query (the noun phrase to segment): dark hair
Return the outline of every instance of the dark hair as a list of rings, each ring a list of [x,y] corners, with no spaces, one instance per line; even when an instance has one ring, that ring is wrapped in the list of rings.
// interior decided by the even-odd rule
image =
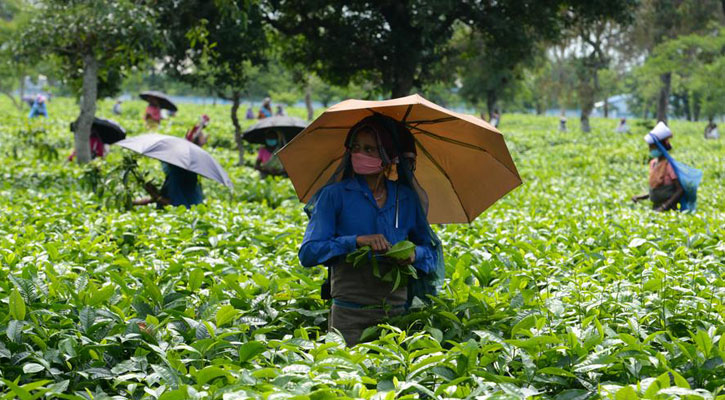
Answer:
[[[370,130],[375,134],[381,148],[381,158],[387,165],[402,155],[412,154],[415,158],[416,151],[415,142],[409,129],[402,123],[390,117],[379,114],[374,114],[361,120],[352,127],[348,132],[345,142],[345,147],[349,150],[356,134],[364,130]]]

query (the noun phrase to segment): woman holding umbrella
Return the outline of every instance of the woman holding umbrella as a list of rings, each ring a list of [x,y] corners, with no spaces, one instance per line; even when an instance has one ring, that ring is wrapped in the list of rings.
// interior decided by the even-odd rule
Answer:
[[[401,98],[379,101],[349,99],[330,107],[277,153],[285,168],[300,200],[307,203],[306,210],[310,219],[299,254],[303,266],[323,264],[329,267],[331,285],[330,296],[326,296],[324,285],[322,298],[333,298],[330,326],[339,329],[350,345],[360,340],[360,332],[387,315],[400,313],[417,298],[425,300],[441,291],[445,276],[441,243],[428,223],[469,223],[508,192],[522,183],[501,133],[483,120],[446,109],[415,94]],[[378,254],[405,239],[414,243],[414,253],[402,263],[411,263],[417,276],[410,275],[406,288],[391,290],[399,286],[374,277],[383,276],[383,268],[395,268],[396,261],[380,260],[378,271],[364,268],[356,257],[352,267],[345,261],[359,246],[368,246]],[[408,253],[397,253],[399,259]]]
[[[279,132],[272,130],[268,130],[265,134],[265,142],[258,152],[254,167],[259,172],[262,179],[269,175],[279,176],[284,174],[284,170],[281,164],[274,154],[284,143],[284,136]]]
[[[168,163],[162,162],[162,169],[165,175],[165,179],[160,190],[155,187],[152,183],[148,182],[144,183],[144,189],[148,192],[151,197],[133,201],[133,205],[146,205],[155,202],[159,208],[166,205],[179,206],[184,205],[187,209],[194,205],[203,203],[204,197],[203,192],[196,173],[187,170]]]
[[[161,109],[159,106],[158,100],[154,97],[148,97],[148,105],[145,111],[144,119],[146,123],[147,128],[151,130],[156,129],[159,125],[162,119],[161,114]]]
[[[91,158],[104,157],[108,152],[108,145],[109,145],[124,139],[126,135],[125,129],[119,124],[112,120],[99,118],[95,117],[91,126],[91,133],[89,139],[89,145],[91,152]],[[70,124],[70,128],[71,132],[75,132],[77,125],[77,120]],[[69,156],[67,161],[73,161],[76,155],[75,149]]]
[[[160,160],[165,174],[165,180],[160,190],[149,182],[144,182],[141,177],[137,177],[151,197],[135,200],[133,205],[144,205],[156,202],[159,207],[167,205],[190,207],[203,202],[204,195],[197,175],[201,175],[213,179],[229,187],[233,186],[227,174],[218,163],[200,147],[203,143],[197,145],[186,139],[157,134],[147,134],[124,140],[117,144],[121,146],[146,156]]]
[[[169,97],[162,92],[154,91],[144,91],[138,95],[149,104],[145,110],[144,119],[146,122],[148,129],[155,129],[159,125],[162,118],[161,109],[169,110],[171,116],[177,111],[177,107]]]
[[[373,115],[362,120],[350,129],[346,138],[344,159],[337,172],[340,179],[334,178],[315,195],[306,208],[310,219],[299,253],[301,264],[307,267],[323,264],[330,268],[332,307],[328,326],[340,331],[348,345],[356,344],[365,328],[375,325],[388,316],[402,314],[408,299],[408,288],[404,285],[394,290],[394,284],[377,278],[372,265],[355,267],[345,261],[345,255],[368,245],[377,256],[388,251],[396,243],[407,240],[416,244],[414,253],[406,260],[379,259],[379,275],[399,266],[412,264],[420,276],[431,273],[443,264],[439,241],[429,226],[416,189],[421,190],[414,182],[410,161],[416,156],[411,133],[391,118],[380,115]],[[396,182],[387,178],[394,168],[398,177]]]

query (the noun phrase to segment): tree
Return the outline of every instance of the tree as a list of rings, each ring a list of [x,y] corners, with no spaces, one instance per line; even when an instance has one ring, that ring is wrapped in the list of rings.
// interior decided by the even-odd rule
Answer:
[[[297,63],[308,67],[329,83],[344,87],[351,81],[369,80],[375,82],[383,93],[397,97],[409,94],[414,85],[420,87],[428,80],[428,67],[441,59],[453,30],[452,25],[461,15],[461,5],[457,2],[429,0],[388,0],[373,2],[350,2],[342,6],[335,2],[327,0],[270,0],[265,3],[268,21],[289,40],[285,56]]]
[[[578,79],[577,92],[581,111],[580,118],[582,132],[590,132],[589,117],[594,107],[595,100],[602,94],[598,71],[609,68],[612,49],[625,33],[624,29],[631,21],[631,13],[635,10],[636,2],[631,0],[617,0],[615,1],[594,1],[583,4],[570,5],[565,15],[566,24],[568,28],[566,34],[578,48],[574,56],[574,62]]]
[[[722,97],[718,97],[720,84],[716,74],[719,70],[718,61],[725,53],[725,30],[711,25],[708,33],[702,34],[683,35],[661,43],[654,48],[644,64],[636,70],[641,79],[639,92],[650,94],[644,96],[652,98],[653,81],[655,84],[658,107],[663,105],[661,94],[663,89],[661,77],[667,74],[669,83],[667,91],[671,88],[672,93],[684,93],[675,97],[681,99],[682,103],[680,108],[684,108],[683,113],[697,119],[699,115],[699,108],[705,104],[708,109],[707,114],[718,109],[717,103],[722,103]],[[715,116],[711,113],[708,117]]]
[[[502,48],[487,45],[483,33],[474,31],[465,26],[462,30],[465,37],[461,42],[457,43],[460,56],[459,74],[462,86],[459,94],[475,107],[480,101],[484,101],[490,119],[500,99],[509,97],[512,91],[507,91],[510,87],[511,82],[518,80],[522,77],[523,62],[533,60],[533,56],[518,54],[514,51],[508,51]]]
[[[707,29],[708,22],[718,19],[722,19],[725,11],[725,4],[717,0],[642,0],[641,5],[638,9],[635,19],[637,23],[632,35],[633,42],[637,44],[638,50],[650,55],[656,46],[666,41],[682,35],[701,32]],[[657,99],[657,120],[666,121],[672,85],[672,71],[662,71],[659,76],[659,91]]]
[[[99,86],[99,78],[117,88],[121,77],[128,68],[143,61],[149,45],[155,43],[156,32],[154,14],[144,1],[118,0],[111,2],[100,0],[37,0],[32,3],[34,16],[21,29],[20,37],[16,43],[16,53],[29,58],[48,58],[55,62],[61,72],[75,82],[81,96],[81,109],[74,137],[74,145],[79,164],[90,160],[89,140],[92,121],[94,117]]]
[[[603,108],[603,114],[606,119],[609,115],[609,105],[608,98],[620,92],[622,77],[616,70],[610,68],[608,69],[601,69],[597,72],[597,76],[600,88],[599,93],[602,98],[604,103]]]
[[[19,110],[22,106],[22,98],[19,102],[12,93],[19,83],[21,83],[24,77],[24,73],[27,67],[13,54],[12,43],[11,41],[17,31],[18,27],[27,17],[27,13],[23,13],[24,4],[22,0],[6,0],[0,3],[0,92],[9,98]]]
[[[695,76],[694,81],[694,85],[702,94],[702,102],[701,109],[711,124],[714,120],[715,116],[725,114],[725,82],[723,78],[725,75],[725,56],[720,56],[711,63],[704,65]]]
[[[220,97],[232,101],[231,119],[235,129],[235,140],[239,153],[239,163],[243,164],[243,149],[242,132],[238,117],[238,110],[253,66],[263,64],[266,60],[267,41],[262,20],[261,10],[256,3],[242,0],[207,1],[201,0],[159,0],[161,11],[159,22],[168,30],[168,36],[164,69],[177,78],[192,84],[207,87]]]

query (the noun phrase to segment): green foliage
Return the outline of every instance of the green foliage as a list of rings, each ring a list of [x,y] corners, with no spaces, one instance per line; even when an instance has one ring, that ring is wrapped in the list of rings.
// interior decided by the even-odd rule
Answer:
[[[14,53],[24,59],[35,61],[48,59],[54,62],[64,80],[74,89],[77,95],[81,92],[85,56],[90,55],[98,61],[99,98],[115,95],[119,88],[122,78],[130,68],[143,62],[154,50],[157,43],[158,33],[155,27],[155,18],[154,9],[143,0],[122,0],[110,2],[99,0],[76,0],[70,1],[44,0],[31,3],[28,13],[32,15],[19,29],[19,37],[13,44]]]
[[[216,95],[229,99],[233,98],[235,92],[243,92],[248,82],[250,65],[261,65],[265,60],[265,54],[268,46],[267,39],[262,23],[262,15],[257,2],[237,1],[209,1],[185,0],[183,1],[161,1],[156,3],[160,10],[159,21],[167,30],[165,70],[176,78],[193,85],[206,87]]]
[[[301,268],[296,255],[308,220],[287,179],[260,179],[250,165],[236,167],[237,153],[227,148],[207,148],[231,175],[234,191],[202,178],[207,201],[191,209],[140,207],[128,211],[103,202],[114,194],[111,169],[124,167],[125,150],[114,147],[106,158],[96,161],[104,194],[81,187],[85,170],[62,159],[44,160],[30,148],[0,162],[0,347],[1,395],[6,398],[234,399],[239,398],[505,398],[567,399],[576,398],[718,399],[725,384],[725,284],[723,280],[725,221],[723,145],[701,139],[702,124],[672,121],[674,156],[705,171],[696,215],[654,213],[646,205],[630,203],[629,195],[646,189],[647,147],[642,140],[645,128],[633,122],[633,135],[610,135],[617,121],[593,118],[591,133],[556,131],[557,118],[508,115],[504,134],[525,183],[469,225],[434,226],[443,243],[448,277],[443,292],[428,306],[366,331],[370,341],[348,349],[338,335],[327,332],[327,306],[318,291],[327,273],[323,267]],[[181,105],[177,116],[163,122],[159,132],[182,136],[203,111],[212,117],[207,131],[212,138],[231,139],[230,107]],[[62,155],[71,151],[67,125],[77,113],[72,101],[54,98],[44,134]],[[0,101],[0,150],[4,155],[25,129],[25,116]],[[143,133],[142,101],[128,101],[119,122],[133,135]],[[139,157],[137,170],[158,183],[163,178],[157,161]],[[99,103],[100,115],[110,114],[111,101]],[[143,195],[137,183],[128,188],[136,198]]]

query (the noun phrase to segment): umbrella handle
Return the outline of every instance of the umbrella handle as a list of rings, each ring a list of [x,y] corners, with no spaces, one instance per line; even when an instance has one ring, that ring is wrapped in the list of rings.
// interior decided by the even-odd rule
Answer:
[[[395,229],[399,228],[399,199],[398,195],[399,189],[399,182],[396,182],[396,186],[395,205]]]

